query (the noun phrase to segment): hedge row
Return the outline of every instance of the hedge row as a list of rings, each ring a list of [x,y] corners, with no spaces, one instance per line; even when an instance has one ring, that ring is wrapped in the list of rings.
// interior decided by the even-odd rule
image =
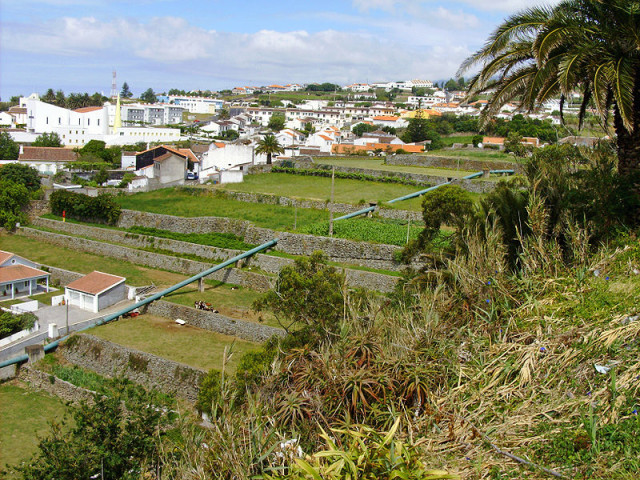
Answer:
[[[78,220],[87,222],[104,223],[115,225],[120,217],[121,213],[121,207],[117,204],[112,195],[106,194],[102,194],[96,197],[91,197],[87,195],[77,193],[73,193],[65,190],[57,190],[50,196],[50,202],[52,214],[62,216],[64,211],[67,218],[73,218]]]
[[[353,172],[347,172],[335,171],[335,178],[386,183],[392,183],[416,186],[422,186],[426,184],[416,181],[412,179],[398,176],[385,176],[381,177],[365,174]],[[276,173],[284,173],[307,176],[332,177],[332,170],[324,168],[310,169],[273,166],[271,172]]]

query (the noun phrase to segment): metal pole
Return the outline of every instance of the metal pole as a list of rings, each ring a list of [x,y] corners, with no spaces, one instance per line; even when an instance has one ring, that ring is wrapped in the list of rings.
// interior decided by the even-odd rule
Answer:
[[[66,309],[66,332],[65,330],[66,335],[69,335],[69,315],[68,308],[69,306],[68,301],[69,300],[65,301]]]
[[[410,231],[411,221],[409,218],[408,223],[407,234],[407,238],[406,242],[407,244],[409,243],[410,235]]]

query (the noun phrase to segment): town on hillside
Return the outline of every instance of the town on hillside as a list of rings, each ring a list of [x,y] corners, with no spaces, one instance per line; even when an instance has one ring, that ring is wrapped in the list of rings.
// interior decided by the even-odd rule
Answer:
[[[474,54],[451,40],[518,2],[465,2],[458,13],[432,2],[328,2],[312,15],[303,6],[216,3],[217,25],[198,2],[128,2],[126,20],[107,2],[19,2],[2,8],[14,15],[1,23],[5,38],[19,38],[20,69],[37,62],[30,50],[59,49],[64,71],[43,91],[25,91],[0,104],[0,478],[12,480],[359,480],[637,479],[640,468],[640,116],[640,7],[626,0],[565,0],[507,15]],[[82,85],[70,75],[78,62],[92,75],[103,75],[86,60],[106,64],[112,49],[148,71],[129,69],[163,89],[120,81],[113,69],[109,97],[91,76],[96,93],[65,93],[54,84]],[[446,36],[447,47],[432,47],[423,61],[414,54],[437,35]],[[297,29],[306,16],[331,30]],[[196,27],[180,15],[190,9],[202,16]],[[38,15],[45,19],[30,37],[28,20]],[[183,90],[186,80],[217,89]],[[390,39],[394,30],[403,30],[403,44]],[[70,16],[49,19],[52,7]],[[369,78],[417,78],[369,83]],[[356,24],[359,34],[336,28]],[[61,58],[49,51],[47,63]]]

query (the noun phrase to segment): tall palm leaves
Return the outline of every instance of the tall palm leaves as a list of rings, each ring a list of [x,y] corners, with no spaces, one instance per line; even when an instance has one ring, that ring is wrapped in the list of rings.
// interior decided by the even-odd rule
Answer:
[[[560,96],[563,107],[565,97],[578,90],[584,95],[580,111],[580,122],[591,105],[603,121],[607,121],[612,109],[617,137],[620,172],[633,173],[640,170],[640,1],[628,0],[566,0],[554,7],[540,7],[527,9],[509,18],[492,33],[484,47],[462,63],[459,74],[479,65],[480,71],[471,81],[469,95],[492,92],[489,104],[484,113],[485,121],[506,103],[512,101],[518,102],[523,110],[530,111],[547,100]]]
[[[280,145],[276,137],[271,134],[267,134],[259,141],[257,146],[255,152],[259,154],[267,154],[267,164],[272,164],[272,154],[279,154],[284,152],[284,148]]]

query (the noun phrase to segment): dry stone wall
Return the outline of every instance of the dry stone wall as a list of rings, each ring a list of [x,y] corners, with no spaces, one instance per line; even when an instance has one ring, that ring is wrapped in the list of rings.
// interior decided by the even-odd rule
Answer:
[[[84,274],[79,273],[55,267],[44,265],[40,265],[43,267],[52,275],[50,277],[53,283],[58,284],[56,285],[64,286],[84,276]]]
[[[63,222],[41,218],[34,221],[35,225],[76,235],[89,236],[101,241],[121,243],[138,248],[152,247],[179,253],[186,253],[195,255],[215,261],[222,261],[242,253],[238,250],[222,249],[169,239],[133,234],[115,230]],[[397,281],[397,277],[370,272],[350,269],[345,269],[347,285],[356,288],[364,288],[384,292],[391,292]],[[252,266],[268,273],[277,274],[284,266],[294,264],[293,259],[257,254],[251,257],[238,262],[237,267]],[[80,277],[77,273],[49,267],[52,277],[64,285]],[[239,270],[235,271],[245,277],[253,273]],[[65,238],[56,240],[63,241],[65,245],[69,245],[69,240]],[[207,268],[210,265],[199,263]],[[152,252],[144,252],[152,256]],[[115,254],[119,251],[116,246]]]
[[[66,360],[76,365],[93,371],[101,375],[111,377],[115,375],[122,375],[130,380],[147,388],[154,388],[167,393],[174,394],[191,402],[196,402],[200,381],[206,372],[181,363],[166,359],[144,352],[119,345],[88,334],[78,334],[65,341],[59,350]]]
[[[460,168],[464,170],[475,171],[480,171],[486,169],[494,170],[513,169],[518,173],[523,173],[523,165],[513,162],[484,160],[468,158],[456,158],[443,156],[431,155],[426,156],[422,155],[397,155],[393,156],[388,156],[386,160],[386,164],[393,165],[418,166],[439,168],[454,169]]]
[[[29,384],[32,388],[43,391],[58,397],[66,402],[76,403],[84,402],[93,404],[95,392],[72,384],[49,374],[28,366],[21,366],[18,378],[23,381]]]
[[[268,229],[256,227],[249,222],[216,217],[197,217],[189,218],[128,210],[123,210],[118,226],[128,228],[135,225],[161,229],[181,233],[198,233],[221,232],[232,233],[243,237],[246,243],[261,244],[278,237],[276,249],[292,255],[311,255],[314,251],[321,250],[333,261],[375,268],[399,271],[405,266],[393,260],[395,252],[401,249],[397,246],[359,242],[343,239],[275,231]]]
[[[187,324],[204,329],[254,342],[264,342],[275,335],[284,336],[285,332],[281,329],[256,323],[232,318],[216,313],[200,310],[193,308],[164,301],[156,301],[146,306],[144,313],[147,313],[167,318],[184,320]]]
[[[212,264],[150,252],[144,251],[83,238],[75,237],[24,227],[19,229],[17,233],[49,243],[69,248],[77,249],[82,251],[124,260],[133,263],[176,272],[191,276],[198,274],[212,267]],[[208,278],[224,282],[248,287],[258,291],[268,291],[271,287],[271,279],[264,275],[232,268],[227,268],[211,274]]]
[[[330,210],[336,213],[345,214],[351,213],[361,209],[369,205],[355,205],[343,203],[331,203],[319,201],[307,200],[301,200],[282,196],[254,193],[226,191],[220,191],[221,194],[228,198],[239,201],[250,203],[258,203],[269,204],[308,209]],[[377,208],[376,214],[383,218],[402,220],[422,221],[422,217],[420,212],[382,208]]]

